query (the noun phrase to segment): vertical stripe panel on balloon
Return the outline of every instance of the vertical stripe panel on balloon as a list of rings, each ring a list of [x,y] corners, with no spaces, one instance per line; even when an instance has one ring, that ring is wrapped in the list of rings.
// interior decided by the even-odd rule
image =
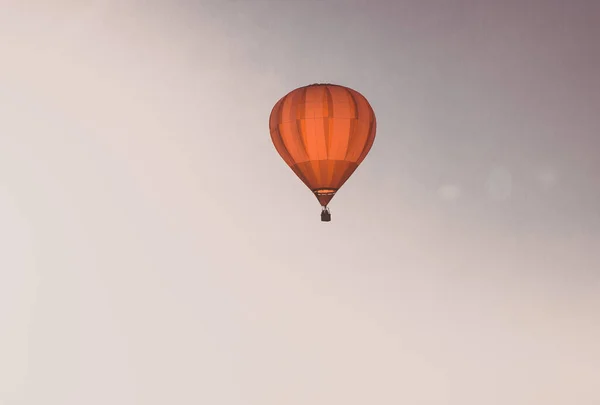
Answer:
[[[324,113],[323,128],[325,136],[326,146],[327,158],[330,159],[329,155],[330,153],[332,139],[333,129],[333,121],[331,118],[335,116],[333,98],[329,89],[329,86],[324,86]]]
[[[353,90],[350,90],[354,97],[358,106],[358,116],[360,121],[365,123],[368,127],[365,134],[364,144],[355,160],[359,163],[365,158],[373,143],[374,139],[376,125],[374,112],[366,99],[359,93]]]
[[[284,160],[286,164],[290,165],[294,164],[289,153],[285,147],[281,138],[280,131],[279,121],[278,117],[281,112],[282,106],[282,99],[274,106],[269,119],[270,132],[271,138],[275,148]]]
[[[284,118],[289,111],[289,120],[281,124],[282,130],[282,138],[285,145],[292,157],[295,163],[306,161],[308,158],[302,136],[301,132],[298,108],[298,102],[302,100],[302,93],[297,92],[288,96],[285,101],[284,111]]]
[[[365,159],[371,148],[374,142],[376,129],[376,120],[373,114],[373,118],[370,123],[368,136],[367,141],[357,161],[359,164]]]
[[[324,115],[325,97],[325,86],[310,86],[307,92],[307,96],[306,100],[307,106],[307,132],[306,134],[309,139],[309,158],[317,160],[322,160],[327,159],[327,148],[325,136],[322,123]]]

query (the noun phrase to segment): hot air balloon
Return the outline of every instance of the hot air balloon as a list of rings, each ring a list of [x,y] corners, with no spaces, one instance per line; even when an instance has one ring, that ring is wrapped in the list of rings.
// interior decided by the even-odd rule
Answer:
[[[357,91],[343,86],[331,84],[314,84],[294,89],[278,101],[273,108],[270,117],[270,133],[274,146],[282,158],[293,171],[315,195],[322,207],[321,220],[328,223],[331,219],[328,205],[336,193],[354,172],[369,152],[374,142],[376,131],[376,120],[374,112],[366,98]]]

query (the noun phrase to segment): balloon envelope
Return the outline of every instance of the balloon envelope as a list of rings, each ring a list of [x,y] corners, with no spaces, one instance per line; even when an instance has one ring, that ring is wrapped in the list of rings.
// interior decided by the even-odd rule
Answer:
[[[293,90],[276,103],[270,115],[270,133],[275,148],[286,163],[316,196],[322,206],[326,207],[335,194],[348,179],[367,155],[373,144],[376,132],[376,118],[372,108],[365,97],[355,90],[342,86],[330,84],[314,84]]]

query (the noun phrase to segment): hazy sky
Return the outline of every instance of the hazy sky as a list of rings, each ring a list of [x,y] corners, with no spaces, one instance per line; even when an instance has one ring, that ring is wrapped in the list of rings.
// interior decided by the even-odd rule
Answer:
[[[161,405],[165,404],[246,405],[598,405],[600,398],[600,1],[533,0],[260,1],[0,0],[0,405]],[[369,99],[378,117],[378,134],[371,153],[331,203],[332,223],[320,223],[318,202],[279,157],[271,143],[267,120],[275,102],[293,88],[316,82],[331,82],[355,88]]]

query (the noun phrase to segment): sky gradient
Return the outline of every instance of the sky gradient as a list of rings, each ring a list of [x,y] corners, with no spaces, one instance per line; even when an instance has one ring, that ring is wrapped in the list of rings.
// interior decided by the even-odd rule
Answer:
[[[324,1],[25,1],[0,0],[0,405],[206,404],[211,405],[434,405],[597,405],[600,401],[600,77],[600,1],[471,0]],[[378,135],[368,157],[331,202],[332,223],[320,223],[318,201],[279,157],[269,138],[268,117],[275,102],[292,89],[317,82],[330,82],[354,88],[368,99],[377,115]]]

